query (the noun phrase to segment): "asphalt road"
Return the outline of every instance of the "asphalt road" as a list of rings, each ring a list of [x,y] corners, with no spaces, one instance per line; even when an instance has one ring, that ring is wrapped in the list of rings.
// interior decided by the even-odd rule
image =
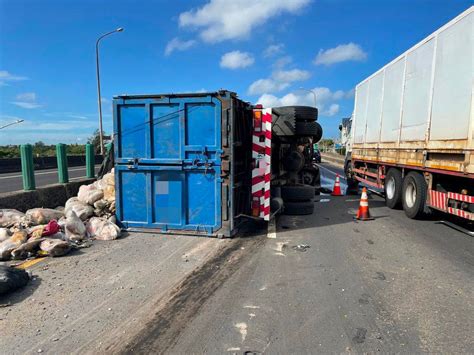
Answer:
[[[359,196],[336,197],[321,195],[315,203],[315,213],[310,216],[281,216],[267,234],[251,230],[242,237],[229,240],[135,233],[115,241],[94,243],[91,248],[78,250],[65,258],[46,258],[31,268],[33,279],[26,288],[0,299],[0,349],[8,354],[59,353],[208,353],[212,354],[307,353],[471,353],[474,346],[472,331],[474,324],[474,245],[471,237],[431,220],[416,221],[406,218],[403,211],[387,209],[381,197],[373,193],[369,197],[370,211],[376,220],[363,222],[353,220],[359,203]],[[337,169],[323,163],[322,186],[331,189]],[[298,250],[297,245],[307,245],[306,251]]]
[[[0,174],[0,193],[15,191],[23,189],[22,177],[21,172],[12,173]],[[53,184],[58,182],[58,174],[57,169],[47,169],[35,171],[35,177],[36,187],[41,187],[46,185]],[[69,178],[71,181],[83,178],[86,176],[86,167],[85,166],[81,167],[69,167]],[[96,165],[95,171],[97,172],[100,166],[101,165]]]
[[[188,286],[182,287],[183,296],[149,319],[140,333],[124,350],[142,353],[156,352],[177,353],[351,353],[380,352],[401,353],[437,352],[446,353],[470,353],[474,347],[472,332],[474,324],[474,246],[472,238],[432,220],[416,221],[408,219],[402,211],[387,209],[381,197],[370,194],[370,208],[375,220],[365,222],[353,221],[359,202],[358,196],[333,197],[322,194],[312,216],[281,216],[276,227],[276,239],[263,238],[260,244],[253,244],[256,240],[244,240],[240,251],[243,255],[231,256],[214,267],[228,270],[228,278],[218,288],[210,287],[218,277],[204,274],[200,280],[189,280]],[[324,164],[323,185],[332,186],[335,168]],[[293,248],[302,244],[310,246],[303,252]]]

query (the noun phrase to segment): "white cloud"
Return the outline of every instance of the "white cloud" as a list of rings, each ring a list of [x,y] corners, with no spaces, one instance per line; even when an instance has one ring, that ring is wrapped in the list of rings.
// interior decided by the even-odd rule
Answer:
[[[298,69],[294,69],[290,70],[279,70],[273,73],[273,77],[276,81],[283,82],[287,82],[289,83],[297,81],[302,81],[306,80],[311,76],[309,72],[307,71],[302,70]]]
[[[26,93],[18,94],[16,97],[17,100],[31,102],[35,102],[36,100],[36,93],[32,92],[28,92]]]
[[[38,108],[43,106],[39,104],[36,101],[37,98],[36,93],[32,92],[28,92],[26,93],[22,93],[17,95],[16,98],[17,101],[11,102],[13,104],[22,108],[29,109],[33,109]]]
[[[0,70],[0,86],[8,85],[8,82],[10,82],[28,80],[28,78],[24,76],[22,76],[14,75],[5,70]]]
[[[239,39],[248,37],[255,27],[262,25],[273,17],[285,12],[292,13],[296,13],[308,4],[311,0],[262,0],[258,1],[252,0],[211,0],[206,4],[199,8],[184,12],[179,15],[179,23],[180,27],[189,27],[197,30],[201,39],[206,42],[213,43],[220,42],[231,39]]]
[[[15,101],[11,103],[22,108],[29,109],[33,109],[37,108],[42,107],[42,105],[32,102],[27,102]]]
[[[266,93],[260,96],[256,103],[261,104],[265,107],[290,106],[294,105],[315,106],[314,95],[310,92],[300,90],[285,95],[281,97]],[[317,87],[311,90],[316,94],[316,106],[318,107],[319,111],[322,116],[335,116],[339,111],[340,105],[336,102],[346,98],[346,94],[344,91],[340,90],[334,92],[326,87]]]
[[[281,69],[292,62],[292,57],[290,56],[283,56],[275,61],[272,66],[276,69]]]
[[[333,116],[338,113],[340,108],[339,104],[331,104],[327,111],[326,110],[326,115],[329,116]]]
[[[259,79],[252,83],[249,88],[247,92],[251,95],[256,95],[264,93],[268,93],[281,91],[288,87],[291,84],[287,83],[280,83],[272,79]]]
[[[250,53],[246,52],[242,52],[238,51],[232,51],[224,54],[221,58],[220,65],[222,68],[235,69],[244,68],[252,65],[255,61],[253,57]]]
[[[284,46],[284,44],[280,43],[278,44],[274,44],[270,45],[263,51],[263,55],[265,58],[272,57],[283,52]]]
[[[367,53],[362,49],[360,45],[351,42],[351,43],[339,45],[337,47],[325,50],[321,49],[316,57],[313,62],[314,64],[319,65],[331,65],[337,63],[348,61],[364,61],[367,57]]]
[[[310,72],[298,69],[293,69],[291,70],[278,70],[273,72],[270,78],[257,80],[250,85],[248,91],[249,95],[261,95],[259,94],[278,92],[283,90],[290,86],[290,84],[294,82],[307,80],[310,76]]]
[[[165,49],[165,55],[168,56],[174,51],[183,51],[188,49],[192,47],[198,43],[194,40],[189,40],[185,41],[181,40],[177,37],[176,37],[169,41]]]

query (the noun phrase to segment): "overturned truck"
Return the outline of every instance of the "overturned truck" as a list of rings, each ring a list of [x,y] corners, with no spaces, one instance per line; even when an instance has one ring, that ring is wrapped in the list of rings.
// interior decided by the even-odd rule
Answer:
[[[235,235],[244,221],[250,218],[268,221],[272,215],[281,212],[289,214],[311,214],[314,208],[313,199],[319,185],[319,170],[313,159],[313,144],[321,139],[323,128],[316,122],[318,110],[312,107],[296,106],[273,108],[265,108],[242,101],[233,92],[222,90],[208,93],[118,96],[114,98],[114,121],[116,197],[117,216],[124,228],[154,230],[164,233],[207,235],[226,237]]]

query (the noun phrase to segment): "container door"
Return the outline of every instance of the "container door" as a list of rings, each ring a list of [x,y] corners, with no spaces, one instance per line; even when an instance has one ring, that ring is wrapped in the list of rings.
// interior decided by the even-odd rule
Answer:
[[[120,188],[118,193],[117,208],[120,220],[128,227],[152,227],[164,230],[173,229],[180,229],[211,233],[221,227],[221,180],[220,176],[221,158],[221,105],[219,100],[210,96],[203,97],[167,99],[129,100],[117,104],[118,121],[115,125],[118,145],[116,152],[117,164],[116,168],[117,184]]]

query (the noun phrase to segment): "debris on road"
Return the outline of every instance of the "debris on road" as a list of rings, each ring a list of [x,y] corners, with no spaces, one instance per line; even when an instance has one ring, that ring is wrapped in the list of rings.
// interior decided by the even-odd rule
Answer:
[[[13,291],[26,285],[30,279],[29,275],[26,271],[6,266],[0,264],[0,295],[2,295]]]
[[[19,223],[25,216],[25,214],[19,211],[12,209],[4,209],[0,210],[0,227],[10,227],[16,223]]]
[[[294,250],[302,252],[306,252],[306,250],[310,248],[310,245],[304,244],[299,244],[297,245],[292,247]]]
[[[33,208],[24,213],[10,209],[0,210],[0,255],[0,261],[21,260],[38,256],[50,256],[55,257],[65,255],[73,249],[90,246],[90,239],[107,240],[114,240],[120,236],[121,230],[116,224],[115,213],[115,196],[114,173],[112,172],[92,184],[81,186],[77,197],[72,197],[66,202],[65,207],[59,207],[55,209],[43,208]]]

